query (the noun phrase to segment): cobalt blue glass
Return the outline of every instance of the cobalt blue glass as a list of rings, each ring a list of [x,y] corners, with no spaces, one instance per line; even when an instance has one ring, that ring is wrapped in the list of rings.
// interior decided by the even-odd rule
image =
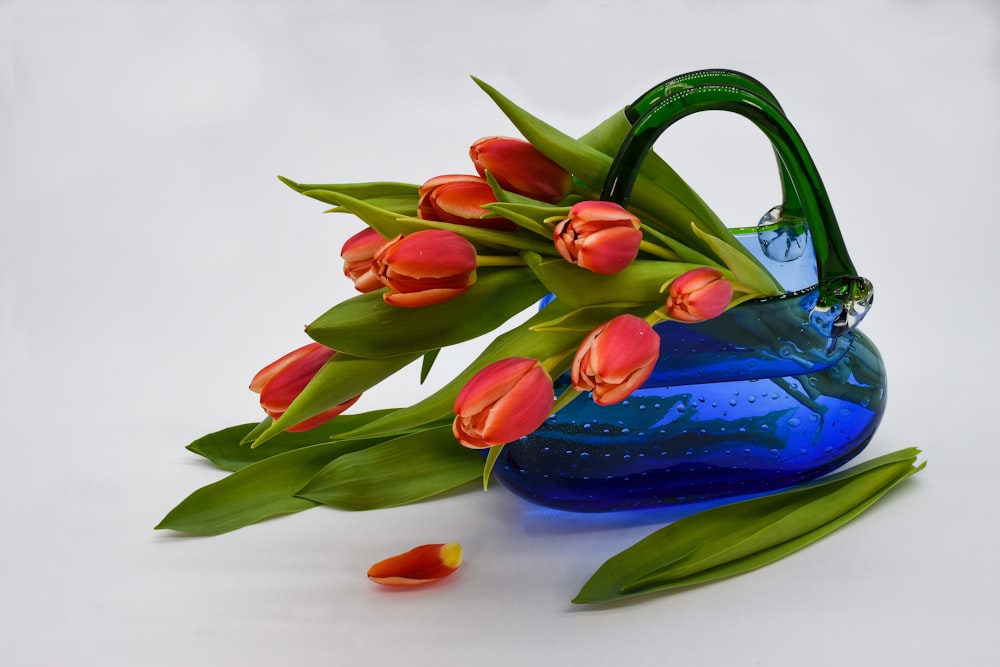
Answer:
[[[871,283],[856,275],[814,164],[770,93],[757,82],[736,72],[713,70],[680,76],[652,89],[624,112],[633,126],[611,168],[602,197],[625,205],[642,161],[661,132],[679,117],[710,108],[743,114],[767,134],[775,148],[785,193],[784,204],[765,215],[757,229],[735,234],[787,291],[781,296],[739,304],[714,320],[693,324],[662,322],[655,327],[661,338],[660,360],[648,381],[621,404],[600,407],[583,393],[531,434],[503,448],[492,472],[495,478],[514,493],[538,504],[564,510],[594,512],[662,506],[755,494],[795,485],[834,470],[858,454],[869,442],[885,412],[886,372],[875,344],[855,327],[872,303]],[[556,380],[557,395],[568,386],[568,376]]]

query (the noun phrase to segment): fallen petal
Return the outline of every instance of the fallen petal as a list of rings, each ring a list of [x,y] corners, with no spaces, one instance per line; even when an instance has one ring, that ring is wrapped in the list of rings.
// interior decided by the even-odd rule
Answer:
[[[458,542],[442,544],[429,544],[416,547],[404,553],[383,560],[371,566],[367,573],[368,578],[379,584],[391,586],[409,586],[423,584],[438,580],[450,575],[460,566],[462,559],[462,547]]]

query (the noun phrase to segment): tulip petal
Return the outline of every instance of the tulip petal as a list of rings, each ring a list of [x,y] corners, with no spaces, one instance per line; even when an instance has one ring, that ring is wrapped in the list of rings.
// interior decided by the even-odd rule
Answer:
[[[380,561],[369,568],[367,575],[373,582],[390,586],[410,586],[424,584],[438,580],[453,574],[461,564],[463,554],[461,545],[456,542],[441,544],[429,544],[416,547],[404,553]]]
[[[423,307],[438,304],[456,297],[468,290],[471,285],[463,288],[441,289],[431,289],[410,293],[388,292],[382,295],[384,302],[390,305],[400,307]]]
[[[638,255],[639,245],[642,239],[642,231],[631,227],[609,227],[600,232],[586,238],[579,249],[577,259],[578,264],[594,273],[603,274],[611,274],[620,272],[630,265]]]
[[[453,431],[456,438],[463,446],[476,449],[506,444],[536,430],[552,412],[554,397],[551,378],[537,360],[525,357],[514,357],[495,362],[482,369],[465,385],[456,398]]]
[[[300,366],[317,369],[333,355],[334,351],[327,347],[318,343],[311,343],[290,352],[263,368],[255,375],[250,384],[250,389],[256,393],[261,393],[271,380],[291,367]],[[322,359],[321,363],[316,363],[318,359]]]

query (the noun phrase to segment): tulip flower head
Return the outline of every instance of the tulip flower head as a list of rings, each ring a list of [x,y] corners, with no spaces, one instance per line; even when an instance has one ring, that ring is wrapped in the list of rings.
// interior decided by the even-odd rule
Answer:
[[[492,363],[481,370],[459,392],[455,405],[456,418],[453,423],[453,433],[462,446],[478,449],[507,444],[536,430],[550,416],[554,403],[552,381],[547,372],[537,360],[525,357],[513,357]]]
[[[700,267],[682,274],[671,282],[665,309],[669,316],[678,321],[690,323],[704,321],[721,315],[732,301],[733,291],[731,283],[725,279],[721,271],[713,267]]]
[[[570,208],[569,217],[557,224],[554,230],[554,243],[561,256],[568,261],[597,274],[611,274],[620,272],[631,264],[637,256],[642,238],[639,219],[631,213],[616,203],[603,201],[582,201]]]
[[[418,307],[436,304],[458,296],[471,287],[476,281],[477,254],[471,243],[456,233],[443,230],[424,230],[399,236],[383,245],[373,259],[373,269],[377,278],[389,291],[382,296],[385,302],[391,305],[406,307]]]
[[[372,228],[367,228],[348,239],[342,247],[341,256],[344,261],[344,274],[353,281],[356,289],[360,292],[365,293],[380,289],[382,285],[372,267],[372,258],[387,240]]]
[[[573,387],[581,391],[591,391],[594,402],[600,405],[611,405],[623,401],[644,383],[652,372],[660,354],[660,338],[646,320],[630,314],[622,314],[592,330],[579,347],[573,362],[571,377]]]
[[[563,199],[571,191],[572,179],[570,174],[527,141],[505,137],[486,137],[475,142],[470,149],[470,156],[480,176],[485,176],[487,170],[505,190],[547,203],[555,203]]]
[[[267,414],[274,419],[279,419],[320,369],[324,365],[335,355],[337,351],[317,343],[310,343],[287,354],[259,371],[251,381],[250,389],[260,395],[260,404]],[[291,432],[299,432],[309,430],[326,422],[345,411],[361,397],[357,396],[284,430]]]
[[[513,231],[517,225],[506,219],[497,217],[485,218],[490,213],[483,206],[497,201],[495,194],[485,178],[471,175],[445,175],[431,178],[418,189],[418,216],[422,219],[504,231]]]
[[[374,583],[391,586],[413,586],[437,581],[454,573],[461,564],[463,553],[461,545],[456,542],[444,544],[429,544],[416,547],[406,552],[380,561],[369,568],[367,575]]]

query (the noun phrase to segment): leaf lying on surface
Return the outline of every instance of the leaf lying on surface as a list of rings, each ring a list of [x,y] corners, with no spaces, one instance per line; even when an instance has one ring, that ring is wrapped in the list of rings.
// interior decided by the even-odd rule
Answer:
[[[240,469],[219,481],[196,490],[166,515],[156,528],[207,535],[224,533],[243,527],[272,516],[300,511],[315,506],[315,502],[295,496],[296,492],[329,462],[340,456],[373,445],[377,440],[351,440],[313,445],[281,453]]]
[[[880,457],[814,482],[786,491],[722,506],[686,517],[657,531],[605,562],[580,590],[573,603],[601,603],[701,583],[753,570],[777,560],[817,540],[854,518],[894,486],[925,466],[915,464],[919,449],[909,448]]]
[[[263,424],[245,424],[233,426],[208,434],[192,442],[187,449],[207,459],[220,468],[225,470],[234,471],[282,453],[311,445],[330,442],[336,436],[394,411],[392,408],[358,414],[342,414],[336,419],[305,432],[295,433],[284,432],[271,439],[267,447],[253,448],[246,443],[246,436],[256,430],[263,430],[261,426],[270,424],[270,418],[264,420]]]
[[[482,477],[483,461],[481,454],[460,446],[452,434],[450,424],[402,436],[369,448],[339,457],[316,474],[301,490],[298,495],[309,500],[350,510],[365,510],[403,505],[447,492]]]

